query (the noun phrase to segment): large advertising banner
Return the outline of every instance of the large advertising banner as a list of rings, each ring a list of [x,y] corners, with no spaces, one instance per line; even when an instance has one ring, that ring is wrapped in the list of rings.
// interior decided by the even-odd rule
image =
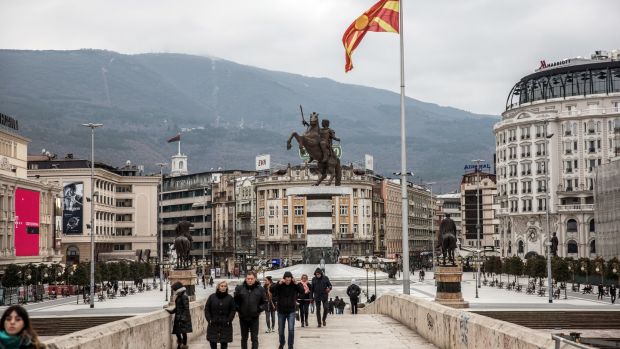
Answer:
[[[39,235],[40,203],[39,192],[20,188],[17,188],[15,194],[15,250],[16,256],[38,256],[39,252]]]
[[[83,182],[65,182],[63,185],[63,233],[69,235],[79,235],[83,234],[83,195],[84,187]]]

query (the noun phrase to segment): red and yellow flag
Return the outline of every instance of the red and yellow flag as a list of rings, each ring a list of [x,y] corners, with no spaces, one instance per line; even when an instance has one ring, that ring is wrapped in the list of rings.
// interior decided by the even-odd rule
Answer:
[[[368,31],[381,32],[388,32],[399,33],[399,15],[400,5],[399,0],[381,0],[356,19],[348,28],[345,32],[342,39],[345,50],[346,56],[345,72],[350,71],[353,67],[351,59],[352,54],[363,38]]]

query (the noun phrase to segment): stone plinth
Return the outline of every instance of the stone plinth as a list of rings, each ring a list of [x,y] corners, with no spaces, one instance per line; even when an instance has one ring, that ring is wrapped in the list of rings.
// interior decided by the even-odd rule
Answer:
[[[181,282],[186,289],[186,293],[189,297],[190,301],[196,301],[195,288],[196,283],[197,285],[197,277],[196,272],[193,268],[192,270],[171,270],[168,278],[171,286],[172,285],[177,282]],[[170,290],[171,293],[169,298],[171,306],[174,302],[174,293]]]
[[[454,308],[468,308],[469,306],[468,302],[464,301],[461,290],[462,272],[462,267],[458,266],[436,266],[435,276],[437,287],[437,289],[435,301],[440,304]]]
[[[352,195],[352,187],[314,186],[305,186],[287,188],[287,196],[306,197],[306,230],[307,234],[306,245],[303,255],[303,263],[310,264],[319,264],[322,260],[327,264],[338,263],[338,252],[333,248],[332,231],[332,198],[335,196],[345,196]]]

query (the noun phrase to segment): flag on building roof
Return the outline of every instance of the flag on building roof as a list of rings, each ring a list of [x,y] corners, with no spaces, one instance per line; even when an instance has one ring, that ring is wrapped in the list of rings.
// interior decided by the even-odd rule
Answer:
[[[388,32],[399,33],[399,15],[400,5],[399,0],[381,0],[356,19],[347,29],[344,34],[342,39],[345,50],[346,56],[345,72],[352,70],[353,66],[351,58],[352,54],[363,38],[368,31],[381,32]]]
[[[171,138],[166,142],[170,143],[172,142],[176,142],[180,141],[181,137],[180,133],[177,134],[177,135]]]

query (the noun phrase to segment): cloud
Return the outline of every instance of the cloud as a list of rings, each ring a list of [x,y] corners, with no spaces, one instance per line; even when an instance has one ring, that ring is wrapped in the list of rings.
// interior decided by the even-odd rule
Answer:
[[[397,35],[385,33],[369,33],[353,55],[354,71],[344,74],[344,55],[341,38],[346,27],[360,14],[372,5],[375,0],[242,0],[236,1],[188,0],[175,2],[151,0],[119,1],[92,0],[20,1],[4,1],[0,7],[0,22],[4,24],[0,36],[0,47],[18,49],[61,49],[102,48],[124,53],[173,52],[215,56],[245,64],[310,76],[331,78],[341,82],[358,84],[399,91],[399,44]],[[481,113],[498,114],[502,112],[507,93],[516,81],[533,70],[540,59],[554,60],[578,55],[587,56],[596,49],[618,49],[617,28],[620,0],[556,0],[538,1],[530,0],[510,1],[488,0],[435,0],[431,1],[403,1],[407,94],[418,99]]]

